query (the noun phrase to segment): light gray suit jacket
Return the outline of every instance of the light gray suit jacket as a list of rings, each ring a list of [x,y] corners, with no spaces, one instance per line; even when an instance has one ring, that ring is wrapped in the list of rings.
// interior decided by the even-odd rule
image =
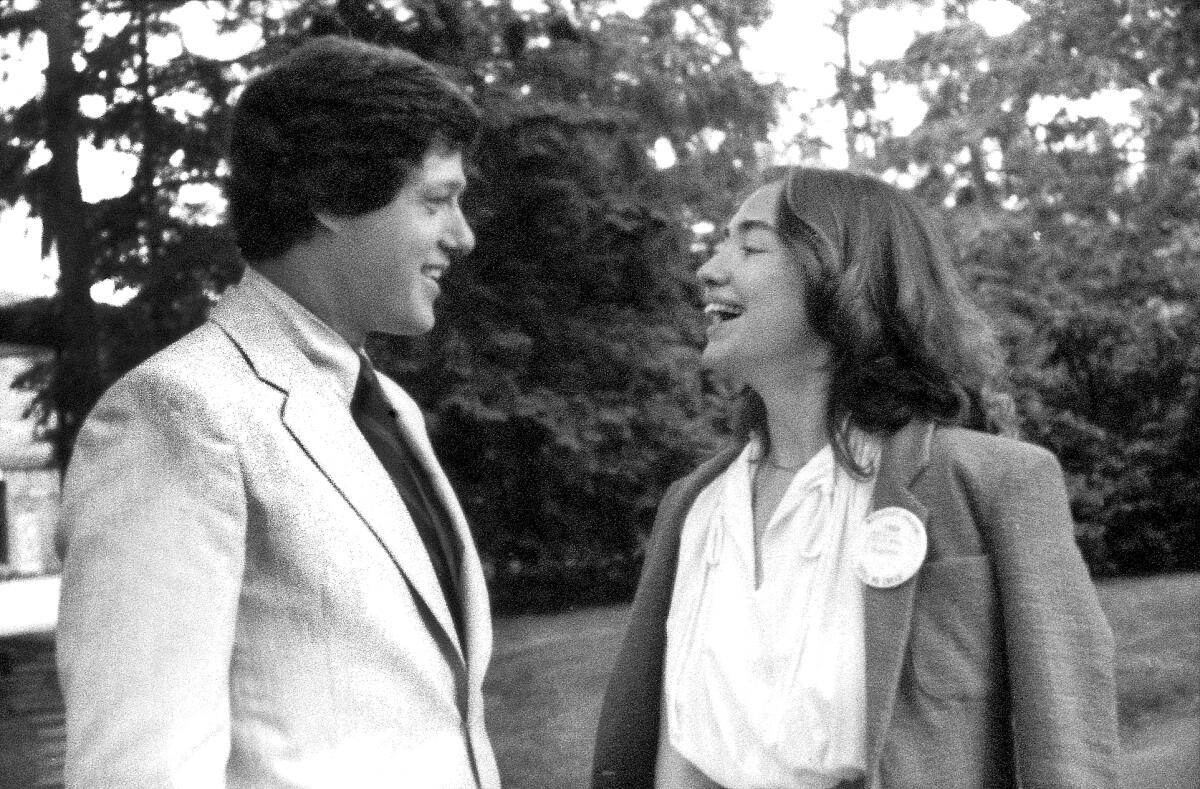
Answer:
[[[130,372],[106,392],[81,431],[66,481],[60,537],[65,551],[58,654],[67,714],[67,785],[82,787],[292,787],[403,786],[418,789],[498,788],[499,780],[485,726],[481,687],[493,643],[483,574],[462,511],[432,452],[418,406],[394,382],[380,380],[452,519],[461,548],[465,643],[461,643],[424,546],[391,480],[350,417],[347,394],[332,386],[332,361],[290,332],[266,281],[250,270],[241,285],[227,293],[204,325]]]
[[[1072,523],[1058,460],[1042,448],[966,430],[913,423],[885,440],[872,509],[896,506],[910,510],[924,522],[929,536],[929,554],[917,575],[894,589],[864,589],[868,779],[871,789],[976,789],[1021,786],[1027,789],[1106,789],[1115,786],[1116,725],[1112,635],[1072,537]],[[730,447],[669,489],[660,507],[626,636],[604,701],[595,750],[592,785],[598,789],[651,789],[657,750],[665,626],[673,587],[681,527],[695,496],[730,464],[741,447]]]

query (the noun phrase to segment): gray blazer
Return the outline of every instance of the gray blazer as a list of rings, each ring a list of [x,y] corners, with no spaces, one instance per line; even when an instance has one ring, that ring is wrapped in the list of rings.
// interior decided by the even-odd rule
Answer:
[[[930,538],[927,559],[915,577],[892,589],[865,588],[868,787],[873,789],[1021,787],[1028,789],[1102,789],[1115,786],[1116,726],[1112,635],[1072,536],[1072,522],[1058,462],[1048,451],[1028,444],[966,430],[913,423],[885,440],[872,509],[897,506],[913,511],[925,524]],[[682,525],[696,495],[730,464],[741,447],[728,448],[671,487],[661,503],[626,635],[604,700],[595,749],[592,786],[596,789],[650,789],[657,750],[665,631]]]
[[[277,320],[252,272],[220,301],[208,322],[116,382],[91,413],[80,435],[68,474],[61,532],[65,553],[58,652],[67,716],[66,780],[69,787],[334,787],[400,785],[431,789],[498,788],[499,779],[485,727],[481,687],[493,642],[482,570],[459,505],[431,450],[419,408],[396,384],[380,379],[453,522],[461,545],[465,643],[461,643],[426,551],[394,485],[328,381]]]

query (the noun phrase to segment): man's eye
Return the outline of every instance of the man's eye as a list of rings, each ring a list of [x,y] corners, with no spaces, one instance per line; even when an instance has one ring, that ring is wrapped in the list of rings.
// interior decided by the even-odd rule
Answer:
[[[743,254],[757,254],[766,253],[768,250],[762,247],[748,245],[744,245],[741,247]]]

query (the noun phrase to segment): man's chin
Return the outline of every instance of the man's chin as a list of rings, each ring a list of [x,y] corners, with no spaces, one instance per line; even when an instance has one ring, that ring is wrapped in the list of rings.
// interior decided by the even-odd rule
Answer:
[[[382,321],[376,330],[380,333],[403,337],[417,337],[427,334],[435,326],[435,319],[432,309],[427,314],[398,316],[390,320]]]

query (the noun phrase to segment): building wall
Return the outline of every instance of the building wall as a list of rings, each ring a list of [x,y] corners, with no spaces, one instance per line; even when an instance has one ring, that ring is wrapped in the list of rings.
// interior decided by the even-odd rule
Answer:
[[[61,492],[59,469],[53,463],[53,449],[29,410],[34,398],[34,391],[12,388],[13,382],[36,363],[53,359],[50,349],[0,343],[0,479],[3,483],[3,503],[0,518],[0,578],[55,573],[60,567],[54,548],[54,532],[58,518]]]
[[[61,491],[60,476],[58,468],[10,469],[0,471],[3,481],[7,551],[4,564],[14,575],[34,575],[57,572],[60,567],[54,545],[54,533],[58,517]]]

